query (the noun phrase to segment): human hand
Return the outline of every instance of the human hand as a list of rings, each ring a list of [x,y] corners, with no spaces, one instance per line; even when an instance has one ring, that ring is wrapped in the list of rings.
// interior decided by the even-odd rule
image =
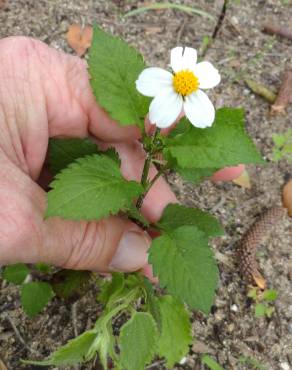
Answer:
[[[145,155],[138,141],[140,134],[138,129],[132,126],[121,127],[111,120],[96,103],[91,91],[85,62],[77,58],[57,51],[36,40],[22,37],[13,37],[0,40],[1,83],[0,88],[0,258],[0,264],[7,264],[19,262],[31,263],[42,262],[73,269],[86,269],[103,272],[114,270],[125,271],[135,271],[147,265],[147,250],[150,244],[150,237],[135,224],[121,217],[113,216],[98,222],[71,221],[54,218],[44,220],[43,216],[46,206],[46,193],[37,183],[44,165],[49,137],[83,137],[92,136],[101,141],[114,144],[121,158],[121,170],[126,179],[140,180]],[[160,178],[151,189],[144,200],[142,211],[151,222],[159,219],[164,207],[171,202],[176,202],[176,198],[164,180]],[[238,169],[223,170],[217,180],[231,179],[238,176]],[[154,167],[151,171],[151,176],[155,175]]]

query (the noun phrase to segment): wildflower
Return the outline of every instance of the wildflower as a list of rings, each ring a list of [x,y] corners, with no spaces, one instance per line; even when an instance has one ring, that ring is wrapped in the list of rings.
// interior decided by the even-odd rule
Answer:
[[[136,82],[136,86],[138,91],[145,96],[154,97],[149,108],[149,118],[151,123],[155,124],[160,128],[166,128],[173,124],[182,111],[195,127],[204,128],[212,126],[215,116],[215,109],[208,97],[201,89],[209,89],[218,85],[221,79],[217,69],[209,62],[204,61],[197,64],[197,53],[195,49],[187,47],[176,47],[171,50],[171,58],[170,65],[173,73],[161,68],[147,68],[141,72]]]

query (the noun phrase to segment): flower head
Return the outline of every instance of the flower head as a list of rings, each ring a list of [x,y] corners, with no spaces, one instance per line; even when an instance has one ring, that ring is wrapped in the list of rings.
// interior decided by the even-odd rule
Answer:
[[[186,47],[177,47],[171,50],[171,58],[170,65],[173,73],[161,68],[147,68],[141,72],[136,82],[136,86],[138,91],[145,96],[154,97],[149,108],[149,118],[151,123],[155,124],[160,128],[166,128],[173,124],[180,114],[183,111],[191,123],[195,126],[201,128],[210,127],[214,121],[215,115],[215,110],[213,105],[206,94],[201,90],[212,88],[219,84],[221,78],[216,68],[210,63],[205,61],[197,64],[197,53],[195,49]]]

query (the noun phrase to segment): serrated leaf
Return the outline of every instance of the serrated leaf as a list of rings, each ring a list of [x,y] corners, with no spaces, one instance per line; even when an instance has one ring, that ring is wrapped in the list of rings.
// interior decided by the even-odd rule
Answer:
[[[24,310],[29,317],[33,317],[37,314],[44,308],[54,295],[51,285],[46,282],[31,282],[24,284],[21,288],[21,300],[22,306]]]
[[[53,353],[51,355],[47,360],[41,361],[23,361],[23,363],[44,366],[48,366],[52,365],[57,366],[68,365],[73,365],[90,360],[92,358],[88,356],[89,351],[95,340],[97,336],[97,334],[94,330],[84,332],[82,335],[81,335],[71,340],[65,345]]]
[[[182,168],[175,165],[171,167],[186,181],[190,182],[195,185],[196,185],[208,178],[209,178],[218,170],[215,168]]]
[[[98,153],[97,145],[88,139],[81,139],[76,138],[72,139],[50,139],[49,144],[49,164],[51,171],[55,174],[59,172],[65,168],[77,159],[85,156]]]
[[[107,216],[116,214],[122,209],[124,209],[131,205],[132,201],[142,193],[143,189],[141,185],[134,181],[126,181],[122,176],[117,162],[105,155],[93,155],[79,159],[56,176],[56,178],[50,185],[52,189],[48,194],[48,207],[46,213],[46,217],[56,216],[60,216],[66,219],[83,220],[98,220]]]
[[[209,213],[196,208],[190,208],[182,205],[176,204],[169,204],[164,210],[163,214],[160,220],[157,225],[158,227],[167,232],[169,232],[182,226],[191,225],[195,226],[202,231],[209,237],[219,236],[224,234],[223,230],[217,219]]]
[[[121,327],[120,340],[120,351],[121,349],[120,357],[121,363],[124,368],[128,370],[144,370],[145,365],[151,361],[154,355],[158,334],[156,325],[154,319],[149,313],[139,312],[135,312],[129,321]]]
[[[244,130],[244,118],[242,109],[236,109],[222,108],[217,111],[215,120],[212,127],[203,129],[196,128],[192,126],[187,129],[184,133],[172,138],[166,138],[165,143],[164,155],[170,162],[175,159],[178,167],[187,168],[198,168],[202,169],[211,168],[222,168],[226,166],[231,166],[239,164],[247,164],[251,163],[260,164],[264,163],[254,144]]]
[[[172,368],[176,362],[178,362],[188,353],[190,344],[192,343],[191,326],[189,315],[183,304],[173,297],[171,296],[158,297],[158,302],[160,310],[161,324],[161,333],[158,342],[158,353],[160,357],[165,357],[167,361],[167,367]]]
[[[53,275],[51,281],[53,289],[57,296],[66,299],[72,296],[77,293],[77,294],[81,292],[83,288],[89,280],[92,273],[88,271],[64,270],[59,271]]]
[[[149,251],[149,262],[153,267],[154,275],[159,278],[160,287],[166,287],[169,292],[194,309],[200,310],[206,313],[209,313],[213,300],[218,278],[218,270],[213,257],[212,252],[208,245],[208,239],[204,233],[194,226],[182,226],[161,236],[153,241]]]
[[[142,56],[136,50],[120,39],[104,32],[99,27],[94,27],[94,33],[89,55],[89,70],[91,78],[91,85],[97,101],[109,114],[112,118],[118,121],[122,125],[130,125],[135,124],[141,127],[144,125],[144,119],[148,111],[149,99],[137,92],[135,82],[145,66]]]
[[[15,284],[22,284],[29,273],[30,271],[28,267],[26,265],[22,263],[17,263],[19,264],[9,265],[11,266],[6,266],[3,273],[3,278],[9,282]]]

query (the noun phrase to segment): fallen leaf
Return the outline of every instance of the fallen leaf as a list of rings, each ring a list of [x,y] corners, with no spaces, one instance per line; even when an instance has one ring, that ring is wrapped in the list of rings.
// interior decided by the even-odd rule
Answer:
[[[0,9],[4,9],[5,8],[7,4],[6,5],[6,0],[0,0]],[[1,367],[0,369],[1,370]]]
[[[93,30],[91,26],[87,26],[83,27],[79,24],[74,24],[70,25],[66,36],[69,46],[76,52],[79,57],[83,56],[91,45],[93,33]]]
[[[234,183],[242,187],[242,188],[251,189],[251,184],[249,175],[247,171],[248,170],[244,170],[240,176],[233,180],[232,179],[233,183]]]
[[[0,358],[0,370],[7,370],[7,368],[3,362],[2,362]]]
[[[291,218],[292,216],[292,180],[290,180],[284,185],[283,189],[282,198],[283,202],[283,206],[288,209],[288,214]]]
[[[266,288],[266,281],[263,276],[259,273],[256,275],[254,274],[252,275],[255,282],[260,289],[263,290]]]

